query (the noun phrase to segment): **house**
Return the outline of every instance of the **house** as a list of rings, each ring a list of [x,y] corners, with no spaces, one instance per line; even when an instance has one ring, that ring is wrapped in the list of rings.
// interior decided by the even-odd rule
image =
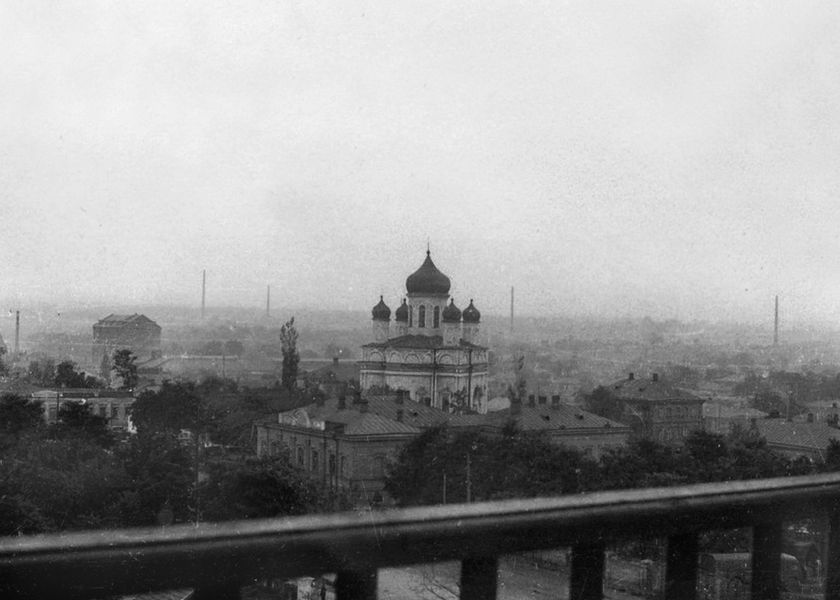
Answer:
[[[56,423],[59,409],[65,402],[73,402],[82,403],[90,407],[91,413],[105,418],[109,428],[117,430],[130,431],[132,427],[130,420],[129,410],[136,398],[133,392],[107,389],[87,388],[67,388],[63,389],[51,389],[32,392],[31,399],[42,404],[44,408],[43,415],[47,424]]]
[[[659,377],[657,373],[653,373],[650,378],[638,378],[631,372],[627,378],[616,382],[609,386],[608,390],[619,402],[622,416],[620,420],[630,426],[635,436],[642,437],[669,444],[682,442],[692,430],[703,430],[703,399],[691,393],[671,385]]]
[[[790,421],[784,418],[752,419],[749,431],[764,438],[769,448],[792,458],[804,456],[812,460],[821,460],[825,458],[825,452],[832,440],[840,441],[840,430],[824,423],[812,422],[798,422]]]
[[[560,395],[553,395],[549,406],[546,396],[539,396],[537,400],[530,394],[528,403],[524,406],[519,402],[512,402],[509,408],[483,415],[481,429],[484,433],[497,434],[509,423],[514,422],[518,429],[525,432],[543,433],[551,442],[579,450],[596,459],[606,450],[625,446],[632,432],[629,426],[560,402]]]

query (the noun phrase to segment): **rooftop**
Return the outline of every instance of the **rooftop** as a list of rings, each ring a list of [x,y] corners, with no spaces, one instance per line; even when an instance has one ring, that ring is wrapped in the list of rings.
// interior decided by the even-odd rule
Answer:
[[[613,383],[608,388],[617,398],[647,401],[680,400],[690,400],[702,402],[701,398],[688,391],[677,387],[661,379],[655,374],[648,378],[642,378],[636,377],[631,374],[631,376]]]
[[[451,346],[444,345],[442,336],[438,335],[432,336],[408,334],[390,339],[384,342],[376,342],[365,344],[365,347],[392,348],[432,349],[455,348],[477,348],[484,349],[483,347],[460,339],[458,344]]]

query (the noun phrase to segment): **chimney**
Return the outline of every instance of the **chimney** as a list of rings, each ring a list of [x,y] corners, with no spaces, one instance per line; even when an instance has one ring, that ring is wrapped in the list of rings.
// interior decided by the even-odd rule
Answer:
[[[535,405],[535,395],[533,394],[529,394],[528,397],[528,406],[530,407],[534,407]]]
[[[339,396],[338,401],[338,409],[341,410],[346,409],[346,396],[343,394]]]
[[[635,380],[634,379],[634,373],[632,372],[630,372],[628,376],[628,380],[631,381]]]
[[[779,318],[779,299],[777,294],[775,297],[774,328],[774,334],[773,345],[776,346],[778,345],[778,340]]]
[[[362,402],[362,394],[360,390],[354,390],[353,393],[353,403],[354,405],[359,404]]]
[[[522,404],[520,399],[516,398],[511,400],[510,408],[510,412],[511,416],[517,416],[521,415]]]
[[[398,409],[396,412],[396,420],[401,423],[403,422],[404,418],[404,413],[403,409]]]
[[[815,417],[813,413],[808,413],[807,416],[807,422],[810,423],[814,423],[815,421]]]
[[[560,405],[560,395],[552,395],[551,398],[551,407],[554,409],[558,409]]]
[[[266,317],[270,317],[270,285],[267,286],[266,305]]]
[[[547,404],[547,397],[542,395],[538,396],[538,403],[541,407],[542,406]]]
[[[659,377],[658,373],[652,373],[652,380],[653,382],[657,382],[659,381]]]

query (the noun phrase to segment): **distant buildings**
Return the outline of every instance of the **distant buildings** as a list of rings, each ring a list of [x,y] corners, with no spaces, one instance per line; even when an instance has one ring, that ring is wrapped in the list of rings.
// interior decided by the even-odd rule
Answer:
[[[286,454],[291,461],[330,488],[345,491],[355,504],[376,504],[386,500],[383,487],[388,464],[395,460],[401,448],[426,429],[444,424],[453,429],[471,429],[489,436],[499,435],[508,424],[514,423],[520,431],[543,434],[551,441],[583,452],[596,459],[606,450],[624,445],[630,434],[630,427],[573,407],[559,404],[559,396],[551,405],[517,406],[496,413],[461,415],[447,412],[409,399],[406,390],[387,394],[362,396],[358,393],[348,397],[341,396],[280,413],[277,418],[257,423],[255,429],[258,456]]]
[[[634,435],[669,444],[682,442],[692,430],[703,430],[703,399],[662,381],[655,372],[650,378],[638,378],[631,372],[627,378],[614,383],[607,389],[617,400],[621,408],[622,422],[630,426]]]
[[[92,414],[106,418],[109,428],[127,431],[131,429],[129,414],[129,409],[136,399],[133,392],[104,389],[69,388],[58,390],[42,390],[36,391],[31,394],[33,401],[40,402],[44,410],[43,415],[47,424],[56,423],[58,412],[61,406],[68,402],[82,403],[88,406]]]
[[[363,346],[360,367],[360,385],[365,390],[377,388],[408,391],[411,399],[444,410],[461,409],[483,413],[487,410],[487,395],[488,349],[476,343],[479,335],[480,313],[471,300],[462,312],[449,296],[450,279],[437,269],[428,252],[422,266],[406,279],[407,297],[395,311],[395,331],[391,330],[391,311],[382,298],[372,311],[374,341]]]
[[[94,364],[98,364],[104,356],[111,357],[116,350],[125,349],[130,349],[135,356],[146,358],[155,358],[161,355],[161,327],[144,315],[137,314],[127,315],[110,314],[93,325],[93,344],[91,357]]]

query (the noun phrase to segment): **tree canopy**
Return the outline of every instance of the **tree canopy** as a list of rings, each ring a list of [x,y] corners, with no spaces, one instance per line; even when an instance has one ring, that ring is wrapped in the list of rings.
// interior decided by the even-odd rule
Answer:
[[[285,389],[290,390],[294,389],[298,373],[298,367],[300,356],[297,349],[298,333],[294,323],[294,317],[293,317],[281,327],[280,334],[282,361],[281,386]]]
[[[120,377],[121,383],[120,389],[127,390],[132,390],[137,386],[138,380],[138,372],[136,362],[137,358],[129,349],[122,349],[116,351],[113,356],[113,371]]]

